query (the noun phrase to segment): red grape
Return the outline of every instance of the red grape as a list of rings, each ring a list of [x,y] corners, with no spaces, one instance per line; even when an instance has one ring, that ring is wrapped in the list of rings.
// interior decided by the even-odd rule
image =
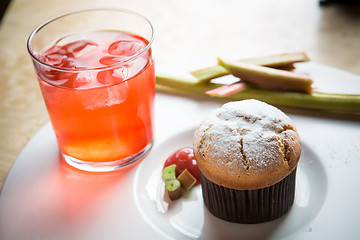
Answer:
[[[185,147],[178,150],[172,154],[168,157],[164,164],[164,168],[170,165],[175,164],[176,166],[176,176],[179,176],[186,168],[197,180],[196,184],[200,184],[200,172],[196,161],[194,157],[193,149],[190,147]]]

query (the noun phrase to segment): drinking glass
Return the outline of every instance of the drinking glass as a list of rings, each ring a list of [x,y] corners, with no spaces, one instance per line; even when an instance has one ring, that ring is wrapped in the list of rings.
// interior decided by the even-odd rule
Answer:
[[[124,167],[143,159],[151,149],[153,142],[153,106],[155,91],[155,74],[151,47],[154,37],[154,32],[151,23],[143,16],[135,12],[123,9],[91,9],[69,13],[52,19],[40,25],[30,34],[27,44],[28,50],[32,58],[36,73],[61,154],[67,163],[79,169],[98,172],[109,171]]]

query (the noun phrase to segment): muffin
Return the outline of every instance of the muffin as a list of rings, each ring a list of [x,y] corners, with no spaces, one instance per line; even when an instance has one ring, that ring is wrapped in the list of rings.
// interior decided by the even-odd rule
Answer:
[[[256,100],[245,100],[226,103],[220,108],[213,111],[210,116],[202,121],[195,132],[193,142],[194,155],[200,170],[202,191],[204,202],[209,211],[217,217],[230,222],[243,223],[259,223],[268,221],[278,218],[290,210],[294,200],[296,169],[301,153],[301,144],[299,135],[292,121],[280,110],[266,103]]]

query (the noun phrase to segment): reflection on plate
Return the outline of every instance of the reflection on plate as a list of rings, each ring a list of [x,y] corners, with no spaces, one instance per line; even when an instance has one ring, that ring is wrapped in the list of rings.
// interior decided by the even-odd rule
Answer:
[[[194,129],[192,128],[174,136],[170,136],[165,142],[153,150],[152,154],[147,161],[142,164],[135,177],[136,199],[138,207],[150,224],[170,237],[185,239],[234,239],[241,236],[241,239],[279,239],[291,235],[311,222],[318,213],[324,202],[326,195],[328,185],[324,168],[316,154],[304,143],[301,157],[297,173],[296,194],[294,204],[289,213],[276,220],[265,223],[252,225],[231,223],[218,219],[211,214],[204,205],[201,190],[201,186],[197,186],[178,200],[171,202],[167,201],[164,197],[164,185],[161,179],[162,166],[164,159],[179,147],[191,145]]]

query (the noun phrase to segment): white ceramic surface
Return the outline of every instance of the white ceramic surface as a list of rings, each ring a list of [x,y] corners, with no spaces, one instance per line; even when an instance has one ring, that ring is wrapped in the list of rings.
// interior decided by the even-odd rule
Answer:
[[[8,175],[0,196],[0,239],[173,239],[360,239],[360,204],[360,184],[358,180],[360,165],[360,117],[352,117],[322,113],[317,111],[308,111],[284,109],[294,122],[302,138],[303,150],[298,170],[295,203],[289,213],[279,219],[263,224],[248,225],[229,223],[213,217],[202,203],[201,187],[197,186],[179,200],[172,202],[164,200],[163,184],[161,180],[161,167],[167,156],[180,147],[191,145],[193,132],[201,119],[213,109],[219,106],[224,102],[157,93],[156,101],[155,126],[155,142],[154,147],[148,157],[137,166],[110,173],[87,173],[71,168],[60,159],[53,130],[50,124],[45,125],[28,143],[18,157]],[[341,92],[349,92],[360,91],[360,77],[332,68],[315,64],[297,64],[298,71],[305,72],[312,76],[319,88],[329,91],[339,90],[338,80],[342,79]]]

